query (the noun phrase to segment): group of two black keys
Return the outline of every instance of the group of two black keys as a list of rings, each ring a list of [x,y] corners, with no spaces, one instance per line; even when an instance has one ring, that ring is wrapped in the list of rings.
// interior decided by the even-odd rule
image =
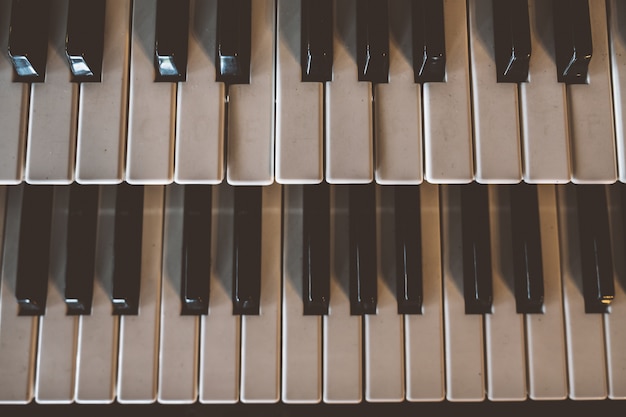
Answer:
[[[9,55],[12,60],[17,81],[30,82],[45,81],[49,9],[49,0],[13,0],[9,41]],[[66,53],[74,82],[101,81],[104,38],[105,0],[70,0],[66,28]],[[591,31],[588,0],[553,0],[555,48],[558,82],[586,83],[588,65],[592,52]],[[215,62],[217,70],[216,80],[230,84],[249,84],[251,45],[251,0],[218,0]],[[531,50],[529,15],[527,0],[493,0],[493,17],[496,69],[499,82],[523,82],[527,80]],[[189,0],[157,0],[154,54],[155,81],[177,82],[186,80],[189,20]],[[380,83],[389,82],[389,25],[388,0],[357,0],[356,5],[356,50],[359,80]],[[411,0],[414,79],[419,83],[444,81],[446,60],[443,0]],[[318,82],[332,81],[333,49],[333,0],[301,0],[301,64],[303,81]]]

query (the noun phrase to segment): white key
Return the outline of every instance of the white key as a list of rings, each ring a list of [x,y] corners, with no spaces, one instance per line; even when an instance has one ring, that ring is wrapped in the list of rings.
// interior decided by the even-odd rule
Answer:
[[[552,8],[551,3],[539,0],[528,1],[532,53],[529,66],[529,81],[519,84],[520,100],[520,114],[522,126],[523,166],[523,178],[526,183],[561,183],[570,181],[569,147],[567,113],[566,88],[564,84],[555,82],[556,65],[555,61]]]
[[[180,295],[182,278],[181,274],[182,262],[184,203],[184,186],[172,185],[166,188],[163,234],[163,265],[162,269],[160,326],[159,365],[158,402],[180,404],[193,403],[197,396],[197,374],[198,327],[199,317],[192,315],[181,315],[181,299]]]
[[[543,314],[529,314],[525,316],[526,330],[528,380],[528,393],[530,398],[534,400],[552,400],[565,399],[568,393],[565,345],[565,338],[561,281],[561,271],[559,259],[559,241],[556,194],[555,187],[551,185],[542,185],[537,187],[541,236],[544,288],[544,297]]]
[[[605,0],[589,0],[589,7],[593,54],[588,67],[588,84],[574,84],[567,86],[569,110],[572,162],[572,182],[577,183],[611,183],[617,180],[617,174],[611,90],[611,82],[609,66],[609,54],[607,36],[606,9]]]
[[[25,133],[25,129],[28,115],[28,99],[30,87],[28,83],[12,83],[13,73],[12,64],[7,54],[0,54],[0,89],[3,93],[0,97],[0,124],[3,132],[0,138],[0,184],[16,184],[21,182],[23,174]],[[8,45],[8,40],[10,21],[11,0],[1,0],[0,5],[0,45]]]
[[[225,184],[213,188],[212,203],[211,274],[209,304],[209,314],[201,317],[199,392],[199,402],[204,403],[233,403],[239,400],[240,350],[240,316],[232,314],[232,271],[233,261],[232,257],[233,239],[233,188]]]
[[[273,403],[278,401],[280,396],[280,388],[281,290],[281,200],[281,186],[276,184],[272,186],[263,188],[262,203],[262,235],[261,294],[259,315],[244,315],[241,319],[241,401],[245,403]]]
[[[516,83],[498,83],[495,60],[492,1],[488,0],[468,0],[470,55],[470,61],[472,77],[472,91],[475,155],[476,161],[476,181],[483,183],[517,183],[522,179],[521,172],[517,87]]]
[[[40,317],[37,357],[35,399],[37,403],[71,403],[74,399],[74,376],[78,327],[78,316],[66,316],[66,306],[64,300],[65,268],[69,198],[70,187],[55,187],[52,217],[50,264],[45,316]]]
[[[446,53],[446,80],[442,83],[425,83],[423,89],[425,179],[432,183],[468,183],[474,179],[470,92],[466,1],[458,0],[444,0],[445,49]]]
[[[301,13],[301,2],[289,0],[278,0],[278,31],[276,104],[276,180],[281,183],[320,183],[323,178],[323,113],[324,83],[301,81],[300,48]]]
[[[251,42],[250,83],[229,86],[228,145],[228,156],[227,177],[229,184],[270,185],[274,178],[274,54],[275,0],[257,0],[251,3]]]
[[[558,187],[559,232],[562,280],[563,278],[563,299],[567,348],[569,395],[570,399],[605,399],[607,392],[605,353],[602,314],[585,314],[584,300],[582,292],[582,279],[580,259],[578,219],[575,187]]]
[[[27,145],[25,179],[30,183],[70,184],[74,178],[74,167],[78,89],[78,84],[70,82],[70,72],[65,54],[66,22],[67,18],[68,0],[53,0],[50,5],[49,38],[45,82],[31,84],[30,110]]]
[[[404,400],[404,372],[403,317],[397,312],[396,287],[396,275],[394,245],[394,233],[395,227],[393,211],[393,189],[389,187],[377,187],[377,216],[376,220],[377,238],[377,307],[376,314],[369,314],[364,316],[365,384],[365,397],[368,402],[398,402]]]
[[[361,316],[350,316],[349,281],[349,266],[347,262],[349,251],[348,189],[343,187],[331,187],[330,201],[331,211],[331,264],[329,314],[324,316],[323,327],[323,402],[328,403],[359,403],[362,398],[362,352],[361,337],[362,321]]]
[[[612,399],[626,399],[626,335],[620,327],[626,317],[626,291],[624,287],[624,275],[626,268],[623,257],[625,245],[623,230],[623,224],[620,203],[620,189],[616,187],[608,187],[607,192],[608,196],[612,254],[613,259],[614,273],[615,297],[610,306],[610,314],[604,314],[604,326],[607,361],[608,385],[608,396]]]
[[[321,399],[322,351],[322,317],[313,315],[307,316],[303,315],[303,302],[302,297],[303,275],[303,193],[302,186],[295,185],[286,187],[284,191],[283,256],[282,347],[282,390],[281,401],[288,403],[318,403]]]
[[[112,403],[115,396],[115,381],[117,360],[119,321],[118,317],[111,314],[110,290],[113,282],[113,268],[110,261],[113,257],[114,228],[115,220],[115,186],[104,186],[100,188],[99,201],[99,210],[97,240],[96,244],[94,288],[91,314],[81,316],[79,320],[75,398],[76,403]]]
[[[624,3],[616,0],[609,0],[607,3],[609,11],[608,16],[609,43],[611,56],[611,70],[613,89],[613,98],[617,156],[619,172],[619,180],[626,183],[626,125],[624,120],[626,117],[626,40],[619,26],[624,24]]]
[[[28,404],[33,397],[33,390],[38,318],[30,316],[17,316],[18,307],[15,295],[20,222],[23,187],[0,187],[0,217],[6,221],[0,221],[0,229],[4,228],[2,236],[4,242],[3,253],[0,309],[0,370],[0,403],[7,404]]]
[[[216,72],[214,62],[216,43],[215,35],[216,27],[217,0],[199,1],[194,0],[190,3],[188,57],[186,82],[179,83],[177,102],[176,147],[174,179],[179,183],[208,183],[215,184],[223,181],[225,88],[223,83],[215,82]]]
[[[450,401],[482,401],[485,396],[485,389],[483,355],[483,316],[478,314],[465,314],[465,303],[463,291],[462,245],[460,199],[460,191],[458,187],[443,186],[442,191],[442,217],[441,221],[442,227],[443,285],[444,307],[446,382],[446,398]]]
[[[411,12],[411,3],[407,0],[389,2],[389,82],[385,84],[376,84],[374,90],[377,104],[375,108],[376,144],[376,181],[380,184],[420,184],[423,179],[422,157],[421,86],[415,83],[412,62]]]
[[[168,82],[154,82],[154,69],[153,62],[155,38],[156,12],[157,0],[145,0],[133,3],[130,72],[130,77],[127,148],[126,161],[126,182],[133,184],[167,184],[173,181],[174,129],[176,108],[176,94],[177,84]]]
[[[440,218],[439,205],[439,187],[425,182],[420,185],[420,204],[422,253],[423,291],[422,315],[404,315],[405,341],[406,400],[411,401],[442,401],[445,396],[443,324],[442,309],[442,287]]]
[[[516,313],[513,274],[513,262],[512,255],[509,249],[511,245],[511,225],[510,200],[508,187],[489,187],[490,236],[492,267],[493,301],[492,314],[485,314],[485,336],[487,383],[487,390],[489,401],[522,401],[526,399],[525,345],[523,315]]]
[[[107,183],[121,183],[123,176],[126,136],[128,80],[128,71],[130,48],[129,42],[130,32],[131,0],[107,0],[105,16],[104,41],[104,50],[102,64],[102,80],[97,83],[82,83],[80,87],[76,158],[76,181],[83,184],[92,183],[102,184]]]
[[[373,179],[373,140],[372,87],[370,82],[358,82],[356,56],[356,0],[334,0],[333,61],[333,80],[326,83],[326,181],[330,183],[370,183]]]
[[[150,403],[155,401],[157,396],[157,377],[161,276],[161,259],[163,211],[163,198],[164,188],[160,186],[146,186],[144,190],[144,202],[140,293],[138,315],[125,315],[120,318],[120,333],[118,363],[117,398],[118,403]]]

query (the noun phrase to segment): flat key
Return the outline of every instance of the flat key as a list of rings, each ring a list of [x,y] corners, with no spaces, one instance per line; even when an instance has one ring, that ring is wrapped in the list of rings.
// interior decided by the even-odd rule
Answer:
[[[72,82],[101,82],[104,47],[105,14],[106,0],[101,0],[86,2],[79,0],[70,0],[68,11],[65,47],[66,54],[72,76]]]
[[[27,82],[43,82],[46,74],[46,62],[48,50],[48,41],[49,1],[43,0],[13,0],[12,4],[8,46],[8,52],[13,65],[16,81]]]
[[[333,51],[333,21],[332,17],[333,9],[333,4],[332,0],[301,0],[301,16],[300,53],[301,73],[302,81],[315,82],[324,82],[332,80]]]
[[[444,7],[444,0],[414,0],[412,3],[412,19],[413,57],[414,79],[416,83],[440,82],[444,82],[446,78],[446,53],[445,30]]]
[[[420,200],[420,189],[416,187],[409,187],[397,186],[395,190],[395,252],[397,314],[421,314],[424,294],[423,288],[422,234],[421,229]]]
[[[388,11],[388,4],[387,0],[362,0],[357,2],[356,7],[356,30],[358,77],[359,81],[368,81],[374,83],[382,83],[387,82],[389,75],[389,34]]]
[[[531,47],[528,0],[493,0],[493,25],[497,76],[498,82],[506,82],[519,83],[527,81],[528,77],[529,63],[531,56]]]
[[[188,49],[189,5],[189,0],[157,0],[156,26],[155,33],[154,61],[155,71],[155,81],[171,82],[186,81]]]
[[[557,0],[553,1],[554,30],[557,72],[557,81],[572,84],[587,84],[588,67],[592,57],[593,47],[589,5],[588,0],[576,0],[572,1]]]
[[[229,84],[249,84],[250,76],[251,44],[251,0],[218,0],[217,13],[216,48],[217,80]]]

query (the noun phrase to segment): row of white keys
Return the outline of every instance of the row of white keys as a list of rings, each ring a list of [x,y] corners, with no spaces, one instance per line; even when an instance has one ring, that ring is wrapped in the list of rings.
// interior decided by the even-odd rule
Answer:
[[[278,0],[277,27],[276,109],[276,181],[283,184],[294,183],[304,184],[321,182],[323,178],[323,113],[324,83],[301,81],[300,46],[301,12],[301,2],[289,0]]]
[[[609,21],[608,22],[610,52],[611,54],[611,73],[612,77],[615,130],[618,167],[619,171],[618,177],[621,182],[626,182],[626,126],[625,122],[626,116],[626,39],[623,28],[623,23],[619,20],[625,16],[626,6],[623,2],[615,0],[607,0]]]
[[[281,400],[286,403],[316,403],[321,401],[322,341],[322,317],[314,315],[307,316],[303,315],[302,287],[303,261],[303,191],[302,186],[294,185],[284,188],[283,258],[282,351],[282,381]]]
[[[363,341],[365,357],[365,399],[369,402],[398,402],[403,400],[405,395],[404,384],[404,371],[403,316],[398,314],[396,296],[396,275],[394,245],[394,235],[393,188],[387,187],[377,187],[376,193],[377,207],[376,227],[377,231],[377,305],[376,314],[368,314],[363,317],[364,325],[364,334]]]
[[[412,59],[411,15],[410,11],[411,3],[407,0],[389,2],[389,82],[374,85],[375,104],[376,176],[376,182],[380,184],[420,184],[423,179],[422,154],[422,134],[421,93],[420,85],[414,82]]]
[[[152,0],[133,2],[130,71],[127,144],[125,181],[132,184],[167,184],[173,181],[173,163],[177,84],[168,82],[154,82],[154,71],[153,62],[155,38],[156,14],[157,0]]]
[[[262,202],[262,238],[261,287],[260,308],[259,315],[244,315],[241,319],[241,375],[240,400],[245,403],[271,403],[276,402],[280,399],[281,313],[281,245],[282,239],[281,232],[282,188],[278,183],[268,187],[263,187]]]
[[[78,103],[78,84],[70,82],[70,76],[65,55],[65,32],[69,0],[53,0],[50,7],[49,36],[45,82],[31,84],[30,108],[26,154],[25,181],[34,184],[46,183],[55,184],[70,184],[74,178],[75,144]]]
[[[442,401],[445,396],[444,354],[442,301],[441,238],[440,230],[439,187],[425,182],[420,185],[420,202],[423,286],[423,295],[422,314],[404,315],[404,322],[406,398],[409,401]]]
[[[355,16],[356,0],[334,0],[333,61],[333,80],[326,83],[326,115],[325,122],[326,136],[325,140],[326,150],[326,181],[333,184],[352,183],[370,183],[373,179],[373,135],[372,86],[370,82],[358,82],[358,70],[356,60],[356,21]]]
[[[0,98],[0,125],[3,133],[0,139],[0,184],[16,184],[21,182],[23,174],[23,158],[28,107],[28,99],[30,88],[28,83],[16,83],[12,82],[13,74],[13,67],[8,54],[0,54],[0,90],[2,94]],[[11,4],[12,0],[1,0],[0,5],[0,45],[7,45],[8,41]]]
[[[607,36],[607,17],[605,0],[589,0],[589,7],[593,55],[588,68],[588,84],[572,84],[567,86],[568,103],[569,107],[572,165],[572,182],[577,183],[611,183],[617,180],[617,174],[612,100],[611,94],[610,61]]]
[[[163,235],[163,244],[160,325],[159,361],[158,368],[159,375],[158,390],[158,403],[191,403],[195,401],[197,396],[198,344],[198,316],[192,315],[181,315],[181,275],[183,238],[184,200],[184,186],[174,185],[168,186],[165,192],[165,205]]]
[[[256,0],[251,3],[251,39],[250,84],[238,84],[229,86],[228,132],[228,155],[227,180],[232,185],[270,185],[274,179],[274,98],[275,0]]]
[[[466,2],[457,0],[443,0],[444,14],[446,61],[446,81],[441,83],[426,83],[423,87],[424,163],[426,180],[433,183],[467,183],[474,180],[469,68]]]
[[[476,181],[483,183],[516,183],[521,180],[520,135],[518,111],[517,83],[498,83],[495,65],[495,53],[493,29],[492,0],[468,0],[468,8],[470,58],[472,89],[474,144],[476,167]]]
[[[485,387],[483,343],[483,315],[465,314],[463,287],[462,246],[461,223],[460,191],[458,187],[442,186],[441,200],[442,210],[441,228],[442,249],[445,344],[446,382],[446,398],[450,401],[482,401],[485,396]]]
[[[140,291],[138,315],[127,315],[120,317],[119,346],[117,380],[117,401],[121,403],[150,403],[155,401],[157,397],[157,379],[159,336],[159,326],[161,279],[161,266],[164,186],[145,186],[144,191],[144,202]]]
[[[535,0],[529,0],[528,4],[529,10],[532,56],[530,60],[528,82],[519,83],[520,116],[522,125],[523,169],[524,181],[530,183],[555,183],[570,182],[570,166],[566,90],[565,84],[555,82],[556,66],[554,60],[554,44],[552,6],[550,2]]]
[[[38,321],[37,317],[17,315],[18,307],[15,295],[20,222],[23,187],[0,187],[0,214],[6,215],[4,222],[0,222],[0,228],[4,227],[3,240],[4,240],[0,294],[0,370],[0,403],[27,404],[33,399],[33,390]]]
[[[110,184],[122,182],[126,141],[128,78],[131,0],[107,0],[105,8],[104,47],[102,62],[102,76],[100,82],[80,84],[76,154],[76,181],[83,184]]]
[[[199,400],[202,403],[233,403],[239,400],[240,352],[240,316],[232,315],[232,273],[233,261],[232,257],[233,239],[233,188],[226,186],[214,187],[212,198],[212,213],[211,268],[209,306],[209,314],[201,317],[200,351]]]
[[[567,380],[566,353],[561,278],[556,192],[554,185],[539,185],[537,189],[538,195],[544,287],[544,293],[543,314],[529,314],[525,316],[526,330],[527,360],[528,378],[528,393],[530,398],[534,400],[554,400],[565,399],[568,393]]]
[[[580,260],[579,233],[575,186],[559,186],[558,191],[559,228],[561,268],[563,284],[563,301],[565,320],[569,392],[569,398],[574,399],[604,399],[607,394],[607,386],[605,360],[605,353],[602,314],[585,314],[584,297],[582,291],[582,280]]]
[[[192,0],[190,4],[187,76],[186,81],[178,84],[176,134],[174,180],[178,183],[200,183],[215,184],[221,182],[224,176],[224,143],[225,85],[215,81],[216,71],[214,60],[216,44],[215,34],[216,28],[217,0],[202,1]]]

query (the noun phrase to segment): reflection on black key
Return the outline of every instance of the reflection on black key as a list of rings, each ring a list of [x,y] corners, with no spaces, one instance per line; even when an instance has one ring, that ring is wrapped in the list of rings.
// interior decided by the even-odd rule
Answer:
[[[588,0],[553,0],[555,49],[556,55],[557,77],[558,81],[570,84],[582,84],[587,83],[588,66],[592,56],[592,36]]]
[[[186,80],[188,49],[189,7],[189,0],[158,0],[157,5],[155,39],[154,61],[155,71],[155,81],[177,82]]]
[[[582,279],[586,313],[604,313],[615,296],[613,277],[613,269],[606,195],[604,186],[584,185],[578,185],[576,188],[577,194],[578,220],[580,240]]]
[[[212,190],[210,186],[196,185],[185,185],[183,233],[182,266],[181,294],[182,310],[181,315],[193,315],[208,314],[210,282],[211,254],[211,194]]]
[[[103,52],[104,44],[105,0],[70,0],[68,10],[66,37],[66,54],[72,75],[72,82],[101,82]]]
[[[475,184],[461,186],[462,237],[463,242],[463,273],[465,308],[466,314],[480,314],[491,313],[492,300],[493,296],[492,287],[492,271],[490,249],[490,236],[488,190],[488,186]]]
[[[365,185],[351,185],[349,191],[349,255],[350,277],[350,309],[352,315],[376,314],[377,300],[377,270],[376,229],[376,212],[375,185],[370,183]]]
[[[251,33],[251,0],[218,0],[217,13],[216,46],[216,62],[217,70],[216,79],[227,84],[248,84],[250,77]]]
[[[445,66],[446,62],[445,47],[445,35],[443,5],[443,0],[413,0],[412,7],[413,60],[414,74],[415,83],[436,82],[443,82],[445,79]]]
[[[98,204],[98,197],[99,187],[74,184],[71,185],[69,206],[67,244],[66,280],[65,285],[65,300],[68,315],[90,314],[92,305],[94,276]]]
[[[134,315],[138,314],[141,273],[143,218],[144,186],[133,186],[126,184],[122,184],[117,187],[115,219],[114,246],[114,266],[112,304],[113,302],[113,314],[124,315]]]
[[[527,0],[493,0],[493,20],[496,66],[498,82],[518,83],[527,81],[531,51],[529,13]]]
[[[536,185],[518,184],[510,187],[511,224],[513,260],[516,303],[516,312],[521,313],[542,313],[544,295],[542,255],[539,216],[537,190]]]
[[[235,190],[234,203],[234,242],[233,265],[233,291],[232,295],[233,309],[233,314],[244,315],[258,315],[260,306],[262,237],[262,187],[252,187],[236,186]]]
[[[9,31],[9,37],[8,52],[12,62],[16,81],[27,82],[43,82],[45,78],[48,40],[49,0],[12,0],[11,21]]]
[[[384,83],[388,82],[389,67],[389,41],[388,8],[387,0],[358,0],[356,14],[357,22],[357,54],[358,76],[359,81],[369,81],[375,83]]]
[[[421,314],[423,298],[421,234],[420,201],[420,192],[418,187],[410,186],[395,186],[395,209],[396,259],[397,279],[396,286],[398,309],[398,314]]]
[[[300,54],[301,58],[302,81],[319,82],[332,81],[333,47],[333,5],[332,0],[301,0],[301,50]]]
[[[38,186],[25,185],[23,190],[22,211],[21,215],[16,286],[16,296],[18,304],[18,315],[41,315],[45,314],[47,292],[52,214],[53,190],[52,186],[36,185]]]
[[[303,309],[304,315],[323,315],[328,314],[328,310],[330,295],[330,197],[328,184],[323,183],[318,185],[305,185],[303,189]]]

